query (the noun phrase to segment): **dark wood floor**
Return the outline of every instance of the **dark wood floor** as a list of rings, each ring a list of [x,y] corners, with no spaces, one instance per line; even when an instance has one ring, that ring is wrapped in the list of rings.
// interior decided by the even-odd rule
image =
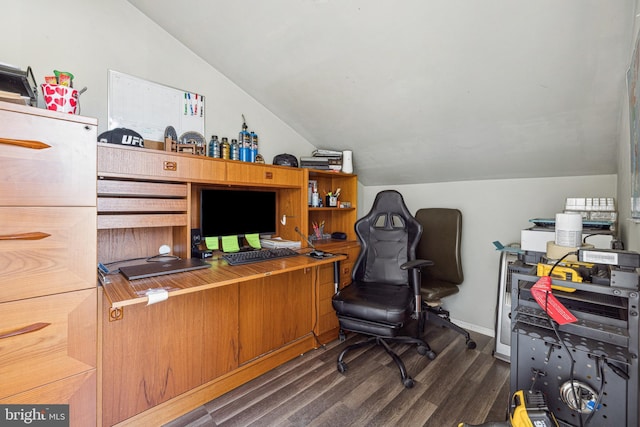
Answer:
[[[467,350],[463,337],[448,329],[432,326],[427,328],[425,337],[438,356],[432,361],[418,354],[414,346],[392,345],[405,362],[408,372],[415,381],[415,386],[408,390],[402,385],[397,367],[381,347],[372,346],[350,352],[345,359],[349,367],[345,374],[338,373],[336,367],[337,356],[346,345],[362,340],[361,336],[351,334],[344,344],[336,341],[299,357],[169,423],[164,427],[233,426],[411,426],[455,427],[461,422],[479,424],[485,421],[503,421],[506,415],[509,389],[509,364],[491,357],[494,344],[493,338],[475,333],[471,335],[478,345],[475,350]]]

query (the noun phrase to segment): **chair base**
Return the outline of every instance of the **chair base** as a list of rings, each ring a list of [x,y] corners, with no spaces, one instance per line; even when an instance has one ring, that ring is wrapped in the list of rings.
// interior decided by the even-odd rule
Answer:
[[[476,344],[471,337],[468,331],[450,321],[450,312],[438,306],[432,306],[425,302],[423,302],[423,312],[426,318],[426,321],[451,329],[459,333],[465,337],[465,343],[468,349],[476,349]]]
[[[414,338],[405,336],[397,337],[388,337],[371,336],[367,340],[354,344],[350,345],[343,350],[338,357],[337,362],[337,368],[338,372],[343,373],[347,371],[347,365],[344,361],[344,357],[349,351],[370,345],[377,345],[382,346],[391,357],[398,367],[400,372],[402,384],[407,388],[412,388],[414,385],[414,380],[408,374],[405,365],[401,359],[390,347],[387,341],[411,344],[416,344],[418,353],[426,356],[431,360],[435,359],[436,355],[430,348],[426,342],[418,338]],[[340,335],[342,338],[345,334],[341,329]]]

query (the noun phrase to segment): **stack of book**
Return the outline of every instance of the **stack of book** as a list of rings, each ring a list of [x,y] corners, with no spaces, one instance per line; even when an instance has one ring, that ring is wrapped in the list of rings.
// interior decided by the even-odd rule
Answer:
[[[319,149],[312,151],[312,156],[305,157],[305,156],[300,157],[300,168],[306,168],[322,170],[333,170],[340,171],[342,164],[342,153],[338,151]]]

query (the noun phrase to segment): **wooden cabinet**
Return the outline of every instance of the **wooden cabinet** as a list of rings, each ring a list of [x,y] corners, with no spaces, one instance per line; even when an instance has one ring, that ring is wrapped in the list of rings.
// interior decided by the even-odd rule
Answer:
[[[313,314],[311,310],[313,298],[312,269],[308,268],[277,276],[268,277],[240,284],[240,303],[241,307],[239,328],[240,334],[240,349],[239,362],[242,364],[285,345],[311,332],[313,325]]]
[[[317,346],[316,335],[321,331],[326,341],[337,337],[337,324],[330,300],[334,289],[333,259],[316,260],[301,256],[241,266],[229,266],[218,254],[207,260],[213,265],[208,269],[129,282],[120,275],[110,277],[110,283],[105,284],[100,316],[102,331],[102,425],[160,425],[220,395]],[[321,243],[341,254],[340,283],[347,282],[358,247],[352,232],[356,209],[356,175],[336,175],[320,172],[316,175],[328,188],[340,187],[344,197],[352,200],[352,207],[310,211],[306,205],[308,172],[302,169],[255,164],[104,144],[98,144],[97,219],[98,259],[104,263],[139,259],[157,254],[160,245],[168,244],[176,256],[190,257],[190,230],[200,227],[200,190],[211,188],[257,189],[276,192],[276,235],[289,240],[301,240],[295,228],[305,230],[310,219],[323,220],[346,232],[352,240]],[[161,287],[169,290],[168,300],[147,306],[144,290]]]
[[[148,306],[141,304],[125,307],[126,313],[121,320],[110,321],[108,316],[103,316],[103,338],[104,342],[103,367],[103,425],[110,426],[165,402],[237,368],[238,318],[238,286],[234,285],[172,297],[166,302]],[[109,306],[105,299],[104,312],[109,313]]]
[[[346,234],[348,240],[356,240],[354,225],[357,218],[357,176],[352,174],[348,174],[326,171],[321,171],[306,169],[306,186],[308,189],[309,181],[315,181],[317,184],[317,188],[324,205],[323,207],[308,207],[308,234],[312,236],[313,232],[312,223],[324,224],[324,234],[330,234],[334,232],[342,232]],[[329,207],[326,205],[325,194],[329,192],[335,192],[340,188],[340,195],[338,201],[338,207]],[[345,202],[351,205],[349,207],[341,207]]]
[[[338,337],[339,327],[338,320],[332,305],[332,298],[336,291],[336,285],[333,265],[324,265],[319,268],[317,290],[318,312],[318,320],[316,329],[316,333],[320,341],[324,343],[332,341]],[[340,262],[339,271],[339,279],[338,286],[341,289],[350,283],[354,264],[360,250],[360,245],[353,241],[343,243],[335,242],[322,245],[323,250],[333,253],[346,255],[347,259]]]
[[[97,120],[0,102],[0,193],[0,314],[0,402],[22,404],[70,404],[70,425],[94,425],[96,420],[97,312],[97,295],[95,279],[96,257],[96,208],[95,189]]]
[[[305,171],[306,178],[305,188],[309,188],[309,181],[315,181],[319,193],[323,201],[324,207],[313,207],[307,206],[307,234],[313,235],[313,224],[324,224],[324,235],[339,232],[345,233],[346,240],[326,239],[314,240],[314,246],[324,251],[336,254],[343,254],[348,258],[340,263],[339,280],[339,288],[343,287],[350,283],[353,266],[360,250],[354,228],[357,217],[357,175],[307,169]],[[318,319],[316,332],[321,342],[328,342],[338,337],[339,327],[338,321],[331,303],[331,299],[336,290],[333,267],[328,265],[320,268],[318,279],[317,293],[318,305]],[[340,194],[337,207],[328,207],[325,198],[325,193],[331,192],[335,193],[339,188]],[[341,207],[346,201],[351,207]]]

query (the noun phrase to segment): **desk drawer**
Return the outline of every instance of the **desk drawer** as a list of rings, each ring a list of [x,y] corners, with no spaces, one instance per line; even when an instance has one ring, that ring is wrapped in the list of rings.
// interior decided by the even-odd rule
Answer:
[[[0,109],[0,179],[3,183],[0,187],[0,202],[6,206],[95,206],[95,186],[96,126],[72,121],[19,113]]]
[[[224,182],[225,178],[226,162],[222,160],[218,160],[194,155],[182,155],[157,150],[112,146],[98,144],[98,175],[111,176],[125,176],[129,178],[152,179],[165,179],[173,181],[218,182]]]
[[[237,184],[269,186],[274,184],[274,186],[301,187],[303,179],[303,174],[301,169],[262,165],[252,163],[234,162],[227,163],[227,182]]]
[[[96,279],[96,207],[32,207],[18,208],[0,207],[0,302],[95,287]]]
[[[0,399],[83,372],[96,368],[97,306],[97,289],[91,289],[0,304],[0,374]]]

